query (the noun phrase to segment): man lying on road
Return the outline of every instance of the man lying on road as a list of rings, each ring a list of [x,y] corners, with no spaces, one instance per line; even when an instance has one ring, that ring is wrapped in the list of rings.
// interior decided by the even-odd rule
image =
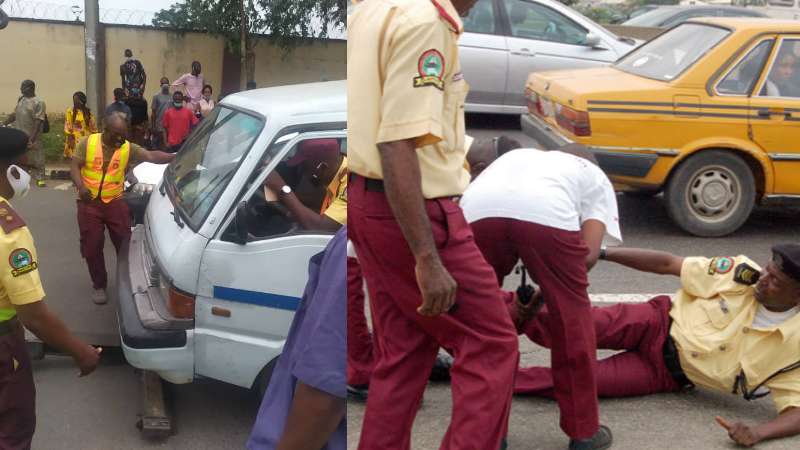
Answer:
[[[596,368],[597,392],[602,397],[621,397],[676,391],[696,385],[723,392],[732,392],[752,401],[771,392],[778,414],[775,419],[758,425],[747,425],[717,417],[718,422],[737,444],[751,446],[764,440],[800,434],[800,317],[800,244],[785,244],[772,247],[772,259],[763,271],[756,263],[744,256],[707,258],[701,257],[681,257],[659,251],[625,248],[608,249],[600,257],[641,271],[678,276],[681,280],[681,288],[671,302],[668,296],[659,296],[643,304],[623,304],[593,308],[592,313],[598,348],[625,351],[599,361]],[[543,366],[520,370],[515,381],[515,392],[552,397],[554,384],[551,370]],[[545,306],[533,319],[525,324],[522,331],[538,345],[551,347],[551,315]],[[514,306],[511,315],[531,316],[531,308]]]

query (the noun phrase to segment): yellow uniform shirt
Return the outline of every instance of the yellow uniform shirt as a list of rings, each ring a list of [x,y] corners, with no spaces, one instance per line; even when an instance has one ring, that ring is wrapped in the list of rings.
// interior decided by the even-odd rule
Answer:
[[[343,158],[338,172],[327,188],[326,198],[323,204],[324,215],[330,218],[340,224],[345,225],[347,221],[347,188],[348,168],[347,157]]]
[[[748,276],[747,270],[760,270],[758,265],[744,256],[711,258],[685,258],[681,272],[682,288],[675,297],[670,314],[673,320],[671,335],[679,351],[681,365],[688,378],[697,385],[724,392],[732,392],[737,377],[742,370],[746,377],[748,391],[753,389],[775,372],[800,360],[800,315],[790,318],[779,326],[764,330],[751,328],[759,304],[754,297],[754,287],[735,280]],[[776,408],[780,412],[789,407],[800,407],[800,368],[777,376],[764,385],[771,391]]]
[[[40,301],[44,298],[44,291],[39,277],[37,254],[30,231],[6,200],[0,197],[0,321],[7,321],[16,315],[15,307]]]
[[[463,28],[457,12],[449,0],[371,0],[357,4],[348,18],[347,78],[348,82],[348,135],[350,170],[362,176],[375,179],[383,179],[380,157],[376,144],[407,139],[416,139],[422,182],[422,194],[427,199],[460,195],[469,183],[469,175],[464,170],[464,103],[468,89],[458,59],[458,38]]]

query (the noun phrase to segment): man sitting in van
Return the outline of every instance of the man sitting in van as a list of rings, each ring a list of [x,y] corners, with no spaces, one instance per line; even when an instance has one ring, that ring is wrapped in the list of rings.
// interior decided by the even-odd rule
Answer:
[[[305,205],[277,171],[273,171],[266,179],[265,186],[274,193],[302,228],[307,230],[336,231],[347,222],[347,158],[341,153],[339,141],[335,139],[313,139],[299,142],[296,154],[285,163],[291,168],[297,168],[300,177],[310,180],[313,185],[327,188],[320,208],[315,210]]]

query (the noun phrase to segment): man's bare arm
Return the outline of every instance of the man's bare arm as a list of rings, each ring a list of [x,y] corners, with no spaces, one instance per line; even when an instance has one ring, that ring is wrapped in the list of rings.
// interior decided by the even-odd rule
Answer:
[[[4,126],[5,124],[6,126],[12,123],[16,120],[16,114],[11,112],[4,122]]]
[[[137,148],[136,153],[136,157],[139,161],[148,162],[156,164],[166,164],[172,162],[175,158],[177,154],[173,154],[160,151],[149,151],[142,149]]]
[[[320,449],[326,444],[345,416],[346,408],[346,402],[344,398],[339,398],[298,381],[292,404],[282,436],[276,448],[278,450],[295,450]]]
[[[591,270],[598,260],[602,243],[606,228],[604,223],[595,219],[590,219],[583,222],[581,226],[581,235],[589,250],[586,260],[587,271]]]
[[[443,265],[436,247],[430,222],[426,212],[421,183],[421,176],[414,138],[379,144],[384,181],[385,192],[391,208],[405,239],[416,261],[416,275],[423,301],[421,307],[417,310],[420,314],[434,316],[448,311],[454,303],[457,284]]]
[[[749,426],[740,422],[730,423],[720,417],[716,419],[719,424],[728,431],[729,437],[738,444],[750,447],[761,441],[778,438],[794,436],[800,433],[800,408],[790,408],[785,410],[774,419],[770,421],[754,426]]]
[[[637,270],[658,274],[662,274],[680,276],[684,258],[664,252],[654,250],[633,248],[623,248],[615,247],[606,249],[606,260],[614,262]]]

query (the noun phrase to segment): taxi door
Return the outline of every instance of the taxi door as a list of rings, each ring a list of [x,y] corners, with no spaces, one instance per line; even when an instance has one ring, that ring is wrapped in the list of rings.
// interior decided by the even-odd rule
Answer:
[[[268,173],[293,156],[299,141],[316,138],[337,138],[344,152],[346,131],[298,134],[287,142],[273,144],[265,153],[267,165],[266,169],[253,173],[245,186],[241,186],[242,196],[204,251],[201,262],[195,310],[195,374],[250,388],[263,368],[280,354],[308,279],[308,262],[312,256],[324,250],[334,233],[302,230],[289,218],[283,216],[278,207],[265,205],[263,183]],[[234,236],[238,221],[244,218],[250,222],[245,242],[237,242]],[[286,183],[297,191],[296,185],[285,176]],[[254,214],[257,209],[264,214]]]
[[[767,194],[800,195],[800,36],[788,35],[780,37],[765,68],[758,86],[750,97],[750,131],[752,140],[762,148],[772,162],[774,174],[774,186],[766,186]]]

